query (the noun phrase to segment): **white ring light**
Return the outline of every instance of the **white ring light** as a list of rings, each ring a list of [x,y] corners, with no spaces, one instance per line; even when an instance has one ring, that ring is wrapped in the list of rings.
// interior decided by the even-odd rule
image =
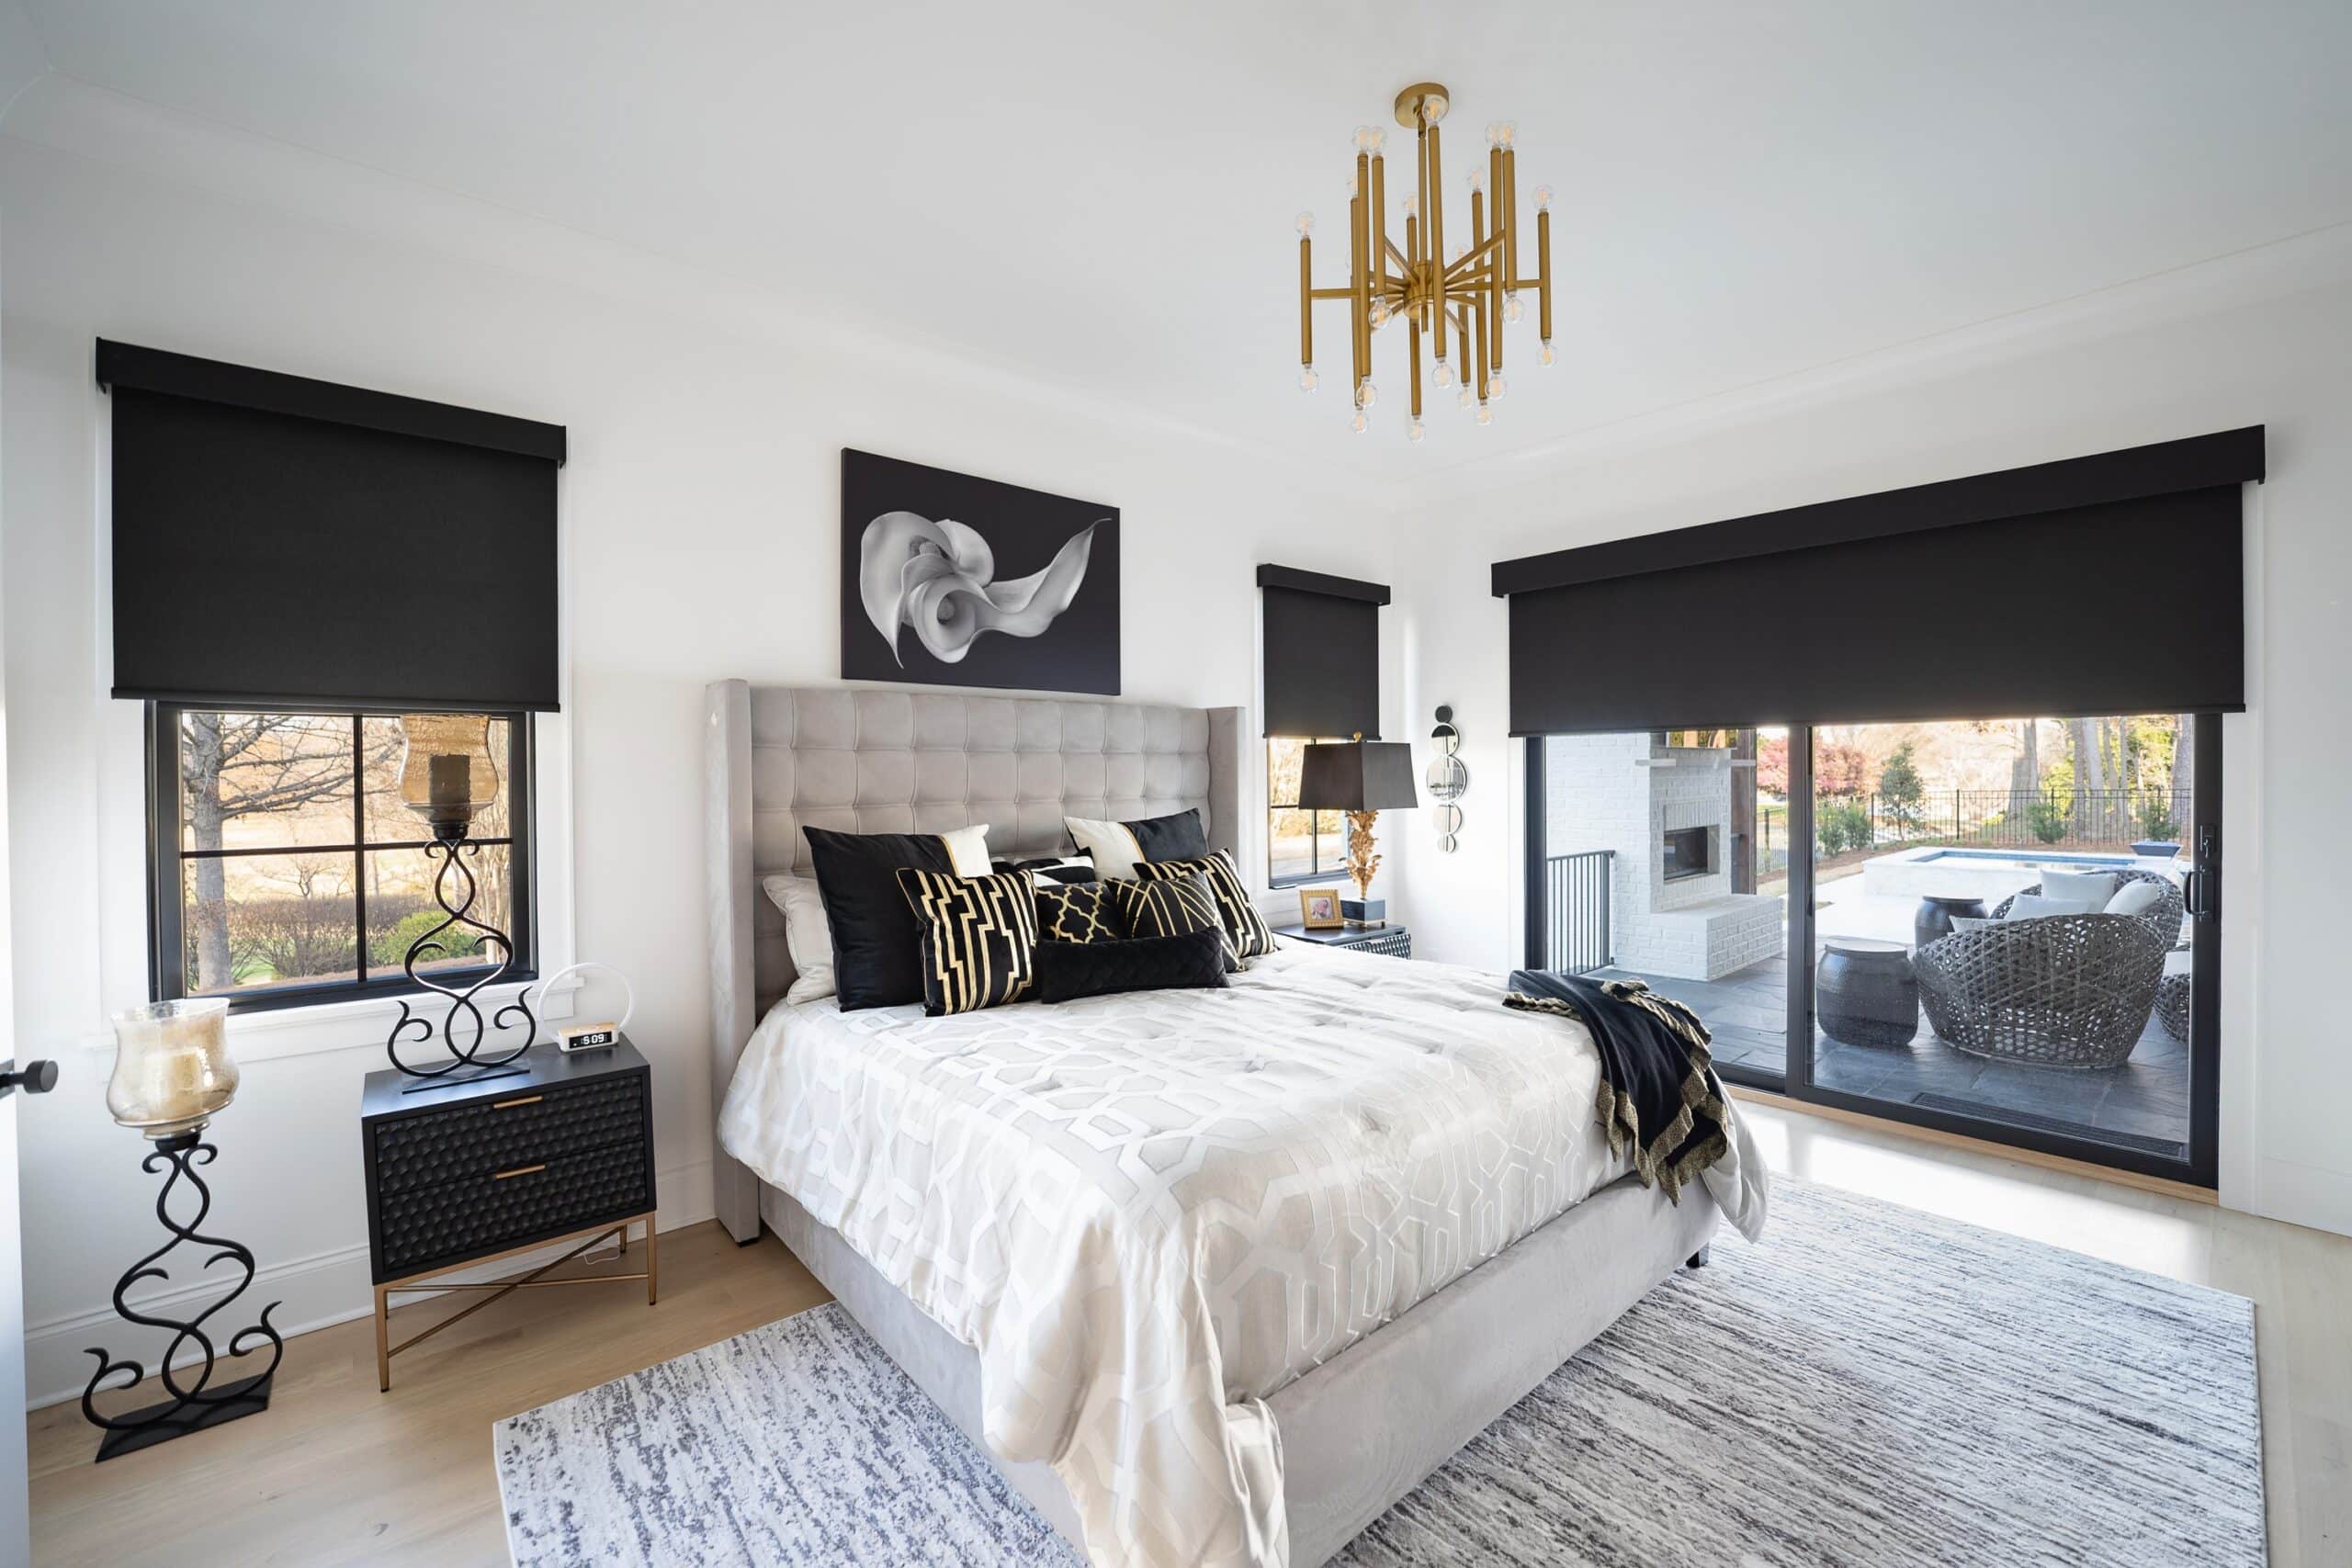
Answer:
[[[633,1013],[634,1004],[633,987],[626,976],[611,966],[594,960],[571,964],[542,979],[537,987],[537,1003],[532,1015],[542,1023],[546,1023],[545,1003],[548,992],[558,980],[585,970],[601,970],[614,976],[622,984],[625,995],[625,1005],[620,1018],[613,1026],[616,1032],[625,1029]],[[531,992],[526,989],[526,999],[530,1000]]]

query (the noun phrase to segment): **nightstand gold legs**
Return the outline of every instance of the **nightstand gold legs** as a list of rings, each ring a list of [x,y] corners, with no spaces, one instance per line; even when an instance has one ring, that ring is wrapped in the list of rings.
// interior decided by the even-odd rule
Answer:
[[[390,1392],[390,1359],[508,1294],[521,1289],[589,1285],[645,1280],[649,1307],[657,1301],[657,1238],[654,1213],[650,1212],[616,1224],[608,1224],[479,1258],[439,1270],[429,1270],[377,1285],[375,1305],[379,1392]],[[394,1346],[389,1339],[389,1296],[393,1293],[439,1292],[458,1291],[489,1292],[484,1296]],[[639,1272],[612,1272],[561,1279],[543,1279],[543,1275],[608,1240],[618,1240],[616,1262],[626,1258],[629,1224],[641,1223],[645,1225],[646,1269]],[[557,1245],[581,1237],[586,1238],[558,1258],[522,1275],[497,1281],[432,1281],[435,1273],[447,1273]]]

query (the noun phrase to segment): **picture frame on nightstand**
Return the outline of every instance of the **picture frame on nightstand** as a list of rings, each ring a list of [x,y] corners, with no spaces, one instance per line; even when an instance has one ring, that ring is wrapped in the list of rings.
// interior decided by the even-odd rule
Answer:
[[[1302,926],[1308,930],[1330,930],[1341,928],[1345,923],[1340,906],[1342,892],[1339,887],[1325,888],[1303,888],[1299,890]]]

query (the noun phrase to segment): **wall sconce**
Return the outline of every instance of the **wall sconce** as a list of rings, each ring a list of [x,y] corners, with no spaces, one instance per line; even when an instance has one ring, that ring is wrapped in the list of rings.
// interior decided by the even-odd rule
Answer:
[[[1460,757],[1461,734],[1452,722],[1453,711],[1450,705],[1439,705],[1435,711],[1437,723],[1432,734],[1434,754],[1425,773],[1425,784],[1434,803],[1431,808],[1433,823],[1438,832],[1438,849],[1442,852],[1455,852],[1464,816],[1457,803],[1469,785],[1469,771]]]

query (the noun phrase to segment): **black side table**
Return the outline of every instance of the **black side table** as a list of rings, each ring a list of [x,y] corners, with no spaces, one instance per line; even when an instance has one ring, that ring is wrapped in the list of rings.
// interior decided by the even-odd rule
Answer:
[[[649,1306],[657,1299],[656,1199],[649,1065],[625,1036],[613,1047],[566,1055],[550,1045],[535,1047],[515,1061],[522,1074],[446,1087],[388,1068],[367,1077],[361,1115],[380,1390],[389,1391],[390,1357],[523,1286],[582,1285],[643,1280]],[[492,1292],[397,1346],[389,1344],[388,1298],[392,1293],[446,1290]],[[618,1240],[615,1261],[626,1261],[630,1225],[644,1224],[645,1270],[547,1280],[540,1276],[608,1239]],[[579,1243],[562,1256],[516,1278],[489,1282],[426,1281],[438,1274],[568,1241]]]
[[[1922,897],[1915,913],[1913,947],[1922,948],[1953,931],[1952,920],[1955,917],[1983,919],[1986,913],[1983,898],[1962,895],[1928,895]]]
[[[1844,1043],[1880,1048],[1907,1047],[1918,1030],[1919,990],[1909,950],[1900,942],[1834,936],[1825,939],[1816,974],[1816,1018],[1823,1034]]]
[[[1374,928],[1345,927],[1312,929],[1295,924],[1272,927],[1278,938],[1408,959],[1411,955],[1410,931],[1397,923]]]

